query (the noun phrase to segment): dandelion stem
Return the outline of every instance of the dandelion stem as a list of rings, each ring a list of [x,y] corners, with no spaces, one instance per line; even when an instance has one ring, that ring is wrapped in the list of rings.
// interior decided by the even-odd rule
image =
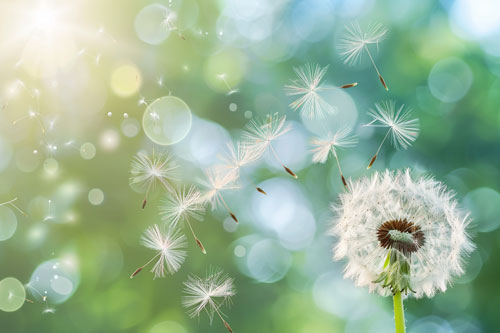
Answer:
[[[336,152],[335,147],[332,146],[332,151],[337,163],[337,164],[341,178],[341,180],[343,184],[347,189],[348,187],[348,186],[342,171],[338,157]]]
[[[375,69],[379,77],[380,81],[386,90],[387,92],[389,89],[387,85],[386,85],[385,81],[379,71],[368,48],[365,43],[364,47]]]
[[[143,200],[142,205],[142,209],[144,209],[147,203],[147,198],[149,194],[150,189],[152,184],[152,182],[150,181],[147,188],[144,199]]]
[[[22,210],[16,205],[13,203],[18,199],[17,197],[3,203],[0,203],[0,206],[6,205],[10,205],[11,206],[23,215],[26,216],[28,216],[27,213],[26,213]]]
[[[232,218],[237,224],[239,222],[237,218],[232,212],[229,208],[229,207],[225,201],[222,195],[220,193],[220,197],[221,201]]]
[[[131,279],[135,277],[138,274],[148,265],[154,260],[162,253],[160,252],[159,252],[146,263],[138,268],[132,273],[130,277]]]
[[[290,169],[283,164],[279,158],[271,143],[269,143],[269,146],[272,153],[276,159],[281,165],[285,170],[288,173],[293,177],[296,179],[299,177]]]
[[[395,324],[395,332],[398,333],[405,333],[405,327],[404,310],[402,297],[400,291],[399,291],[393,295],[394,314]]]
[[[225,321],[220,312],[218,309],[218,305],[217,304],[214,308],[215,311],[218,315],[224,324],[224,325],[228,330],[231,333],[233,332],[231,327],[227,321]]]
[[[378,155],[380,151],[382,146],[386,140],[390,133],[392,129],[393,128],[389,128],[388,132],[387,132],[377,150],[375,154],[372,158],[367,168],[367,170],[370,169],[376,160]]]
[[[198,238],[195,233],[194,230],[191,225],[190,221],[186,219],[186,221],[191,232],[195,240],[195,241],[201,250],[203,254],[206,254],[206,251],[202,243]]]

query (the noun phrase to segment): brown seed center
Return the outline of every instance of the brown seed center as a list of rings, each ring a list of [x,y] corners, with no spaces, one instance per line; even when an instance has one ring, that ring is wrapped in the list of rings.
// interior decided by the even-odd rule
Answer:
[[[425,235],[419,226],[412,222],[410,222],[406,219],[402,219],[390,220],[383,223],[377,230],[377,236],[380,246],[387,249],[395,249],[407,256],[415,252],[425,244]]]

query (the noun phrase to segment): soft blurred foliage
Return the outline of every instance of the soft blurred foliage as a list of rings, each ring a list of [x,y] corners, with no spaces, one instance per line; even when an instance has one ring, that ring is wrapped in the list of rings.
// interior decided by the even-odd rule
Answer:
[[[467,264],[467,271],[447,292],[430,299],[405,301],[409,332],[494,332],[499,325],[498,266],[494,257],[500,253],[498,229],[500,225],[500,116],[500,49],[500,6],[496,1],[327,0],[281,1],[203,0],[165,0],[155,2],[177,13],[177,19],[160,27],[156,15],[141,17],[139,13],[153,1],[50,1],[20,0],[0,3],[1,72],[0,85],[0,203],[18,197],[15,204],[28,213],[24,216],[10,207],[18,222],[13,236],[0,242],[0,279],[13,276],[23,283],[59,291],[44,304],[41,290],[26,287],[28,301],[17,312],[0,312],[1,332],[223,332],[225,327],[216,319],[211,327],[206,316],[190,320],[181,305],[182,283],[190,272],[202,276],[210,266],[218,266],[234,277],[238,292],[230,309],[224,309],[235,332],[386,332],[393,328],[391,301],[371,294],[342,279],[342,263],[331,262],[332,239],[325,234],[330,218],[328,206],[343,189],[334,161],[313,166],[307,144],[315,129],[290,110],[282,87],[294,76],[293,67],[309,62],[330,66],[325,80],[334,86],[357,81],[359,85],[330,97],[341,113],[334,126],[355,122],[360,145],[340,153],[346,177],[356,178],[384,168],[412,168],[418,173],[431,173],[454,189],[474,220],[473,233],[477,248]],[[139,209],[143,197],[128,185],[131,158],[138,150],[166,149],[176,154],[183,165],[184,182],[196,183],[204,168],[215,163],[229,138],[237,139],[248,119],[276,112],[288,115],[294,129],[277,144],[277,151],[300,178],[294,181],[270,158],[248,169],[247,177],[256,180],[269,194],[265,197],[248,187],[226,194],[228,202],[241,221],[237,226],[221,211],[208,212],[204,221],[194,225],[208,252],[204,257],[190,238],[188,259],[177,274],[156,280],[146,270],[131,281],[129,274],[153,255],[138,242],[145,227],[160,222],[157,206],[160,197],[152,197],[145,210]],[[386,144],[372,170],[365,168],[385,133],[359,126],[368,122],[367,110],[375,103],[389,98],[412,107],[421,124],[421,135],[408,151],[397,151]],[[167,148],[152,144],[141,125],[146,103],[170,94],[184,100],[194,114],[190,133],[180,142]],[[335,50],[343,27],[357,20],[361,25],[377,21],[389,27],[388,37],[372,53],[391,90],[385,92],[367,58],[353,68],[343,64]],[[53,268],[63,280],[55,283],[44,269]],[[2,228],[12,224],[12,216],[4,211]],[[43,313],[48,305],[56,313]]]

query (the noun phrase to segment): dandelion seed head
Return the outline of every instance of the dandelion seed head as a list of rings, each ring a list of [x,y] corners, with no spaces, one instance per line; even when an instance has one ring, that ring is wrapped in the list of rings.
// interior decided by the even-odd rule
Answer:
[[[318,138],[316,137],[311,140],[311,144],[314,148],[310,150],[313,154],[313,163],[325,163],[331,153],[336,154],[338,148],[342,148],[353,147],[358,143],[358,137],[352,133],[352,129],[348,127],[344,127],[334,132],[330,132],[323,138]]]
[[[322,68],[318,65],[307,64],[303,66],[294,68],[297,78],[291,81],[289,84],[285,85],[285,92],[287,96],[295,96],[298,98],[289,105],[295,111],[299,110],[301,115],[309,119],[318,118],[323,118],[330,114],[335,114],[335,108],[323,99],[319,94],[320,91],[327,89],[321,82],[328,69],[328,66]]]
[[[205,170],[206,179],[200,182],[206,189],[202,196],[202,201],[211,203],[212,209],[215,209],[223,204],[222,191],[228,190],[232,190],[240,188],[240,184],[238,183],[239,175],[233,172],[227,172],[227,170],[224,166],[216,165]]]
[[[339,51],[341,56],[346,64],[355,64],[360,60],[363,53],[367,48],[368,45],[373,44],[377,44],[385,38],[388,31],[387,28],[380,24],[372,24],[368,25],[366,30],[363,30],[358,23],[354,23],[350,26],[346,26],[345,31],[339,43]]]
[[[215,312],[220,312],[220,308],[224,305],[230,305],[231,297],[235,295],[234,280],[223,273],[221,269],[216,269],[216,270],[208,274],[206,278],[201,278],[194,275],[190,275],[184,284],[185,288],[184,291],[186,295],[182,298],[182,303],[184,307],[188,308],[188,314],[192,317],[199,316],[202,311],[206,311],[211,321]]]
[[[183,186],[172,193],[168,194],[165,199],[159,206],[159,211],[163,220],[170,222],[172,226],[176,226],[178,223],[183,224],[193,219],[201,221],[203,218],[203,214],[205,211],[205,207],[202,202],[201,192],[194,186]]]
[[[246,165],[256,161],[262,156],[258,151],[254,149],[250,149],[248,145],[240,141],[239,141],[234,144],[231,142],[227,143],[227,151],[225,155],[220,156],[222,163],[222,167],[226,168],[229,172],[233,172],[239,175],[240,168]]]
[[[375,172],[372,177],[362,178],[349,184],[350,191],[340,194],[340,202],[333,204],[332,208],[336,215],[330,232],[339,239],[334,248],[334,260],[346,260],[344,277],[353,279],[358,286],[368,286],[371,291],[386,296],[391,293],[391,289],[376,281],[385,268],[388,255],[396,253],[409,263],[408,279],[411,290],[417,298],[424,296],[432,297],[437,291],[445,291],[454,276],[458,276],[464,273],[464,258],[475,248],[468,234],[469,217],[459,207],[453,192],[449,191],[444,184],[429,177],[413,177],[409,171],[387,171]]]
[[[131,165],[130,178],[130,185],[138,185],[141,189],[145,191],[154,189],[157,186],[161,186],[169,192],[173,192],[174,190],[172,183],[179,181],[179,167],[175,160],[167,152],[158,153],[154,151],[149,155],[143,152],[139,152],[134,158]]]
[[[245,130],[242,134],[243,143],[246,145],[247,149],[252,150],[257,154],[261,155],[265,153],[271,143],[291,130],[291,125],[286,123],[286,116],[281,116],[277,113],[266,116],[266,119],[253,119],[245,126]]]
[[[186,248],[186,237],[177,230],[172,227],[166,228],[162,228],[155,224],[147,229],[144,233],[141,239],[142,245],[156,251],[158,256],[158,259],[150,272],[153,272],[156,278],[165,276],[165,269],[168,273],[173,274],[178,271],[185,259],[187,254],[183,248]]]
[[[384,101],[375,105],[375,109],[370,110],[369,114],[373,119],[370,123],[364,126],[385,127],[390,129],[391,142],[396,149],[401,148],[406,149],[417,139],[419,132],[419,122],[418,118],[412,118],[412,110],[404,105],[402,105],[397,109],[394,101]]]

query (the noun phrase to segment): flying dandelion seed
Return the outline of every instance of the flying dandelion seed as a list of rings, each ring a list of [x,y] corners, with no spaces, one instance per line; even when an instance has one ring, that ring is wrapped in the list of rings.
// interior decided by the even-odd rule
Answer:
[[[193,220],[202,221],[205,210],[205,207],[202,202],[201,193],[195,186],[190,186],[188,187],[184,186],[178,189],[166,197],[164,201],[162,201],[159,207],[159,211],[162,219],[169,222],[174,228],[179,224],[183,225],[187,224],[198,246],[205,255],[206,251],[202,243],[195,233],[190,221]]]
[[[139,152],[134,158],[131,165],[131,170],[130,185],[139,185],[144,190],[145,188],[145,196],[142,205],[143,210],[146,206],[148,194],[157,186],[162,186],[167,192],[174,193],[174,188],[172,183],[177,182],[179,179],[177,162],[166,152],[157,153],[153,150],[152,154],[148,155],[143,152]]]
[[[28,112],[28,114],[17,119],[12,122],[13,127],[14,126],[18,124],[20,122],[26,119],[32,119],[36,120],[37,123],[40,128],[42,134],[45,134],[46,132],[45,126],[44,126],[42,118],[40,113],[30,109]]]
[[[46,290],[43,294],[30,283],[27,283],[26,286],[31,291],[32,295],[36,294],[40,297],[41,301],[45,304],[45,308],[46,309],[42,310],[42,314],[53,314],[57,311],[53,308],[49,307],[47,292]]]
[[[238,90],[239,89],[235,88],[232,89],[229,85],[227,81],[227,74],[223,73],[219,73],[221,74],[217,74],[217,78],[222,81],[228,90],[227,96],[231,95],[238,92]]]
[[[173,227],[165,228],[161,228],[156,224],[146,229],[141,239],[142,245],[158,252],[147,262],[138,268],[131,274],[130,278],[134,278],[138,274],[148,265],[155,260],[157,260],[151,271],[154,273],[154,278],[165,277],[165,269],[168,273],[173,274],[178,271],[181,265],[184,261],[187,255],[186,251],[181,249],[186,248],[186,237]]]
[[[287,85],[285,85],[285,92],[287,96],[294,96],[299,97],[289,105],[295,111],[299,110],[301,115],[309,119],[318,118],[324,118],[328,115],[335,113],[335,108],[323,99],[319,94],[320,91],[328,89],[321,81],[326,73],[327,72],[328,66],[322,68],[318,65],[307,64],[301,67],[295,67],[294,70],[298,78],[293,80]],[[355,87],[358,83],[351,83],[340,86],[340,88],[348,88]]]
[[[208,274],[206,278],[201,278],[194,275],[190,275],[184,284],[185,288],[185,295],[182,300],[183,306],[189,309],[188,313],[190,317],[198,317],[202,311],[206,312],[212,324],[214,314],[217,314],[229,332],[233,332],[228,322],[224,319],[224,315],[221,311],[222,306],[231,304],[231,297],[235,295],[234,280],[223,273],[219,268]]]
[[[280,116],[276,113],[268,116],[265,120],[261,120],[253,119],[245,126],[245,130],[242,135],[243,141],[247,148],[254,151],[261,156],[269,149],[274,157],[286,171],[288,173],[295,178],[298,178],[296,174],[289,168],[284,165],[281,161],[273,147],[272,142],[291,130],[291,125],[286,123],[286,116]]]
[[[206,186],[206,190],[202,197],[203,202],[209,202],[213,210],[222,205],[226,210],[234,221],[238,223],[238,219],[230,209],[223,197],[222,191],[237,189],[241,187],[238,183],[238,175],[234,173],[229,173],[221,166],[214,166],[205,170],[206,181],[202,181],[202,185]]]
[[[185,40],[185,38],[183,34],[179,31],[177,24],[177,14],[173,11],[170,9],[166,8],[163,12],[163,17],[161,22],[160,25],[169,31],[173,31],[176,32],[181,39]]]
[[[413,177],[409,171],[387,171],[380,173],[376,172],[371,178],[366,177],[350,183],[351,191],[340,194],[340,203],[331,205],[336,217],[331,232],[339,239],[334,251],[334,260],[347,259],[344,277],[354,279],[358,286],[368,286],[370,291],[384,296],[393,295],[396,315],[396,323],[404,328],[401,293],[410,293],[419,298],[424,296],[431,297],[438,291],[444,292],[454,276],[458,276],[464,274],[464,259],[474,248],[467,231],[470,220],[460,209],[453,192],[449,191],[444,184],[429,177]]]
[[[380,127],[387,127],[389,128],[375,154],[371,159],[367,169],[370,169],[376,160],[382,146],[390,135],[393,146],[397,149],[401,148],[406,149],[415,141],[419,133],[419,122],[417,118],[411,118],[411,109],[401,105],[396,111],[396,105],[394,101],[386,101],[375,104],[375,109],[370,110],[369,114],[373,119],[372,121],[364,126]]]
[[[27,213],[26,213],[17,206],[14,202],[18,200],[18,198],[16,197],[8,201],[1,203],[0,202],[0,206],[8,205],[12,207],[24,216],[28,216]]]
[[[339,46],[340,55],[344,58],[344,62],[347,64],[353,65],[361,59],[363,52],[366,52],[378,75],[380,81],[387,92],[389,89],[384,79],[374,61],[371,53],[368,47],[371,44],[376,44],[378,50],[378,43],[384,39],[388,31],[382,24],[372,24],[367,27],[366,31],[363,31],[358,23],[353,23],[350,27],[346,27],[346,30],[341,40]]]
[[[313,163],[325,163],[331,153],[334,157],[337,163],[342,182],[345,187],[347,187],[347,183],[342,171],[337,153],[337,149],[350,147],[354,147],[358,142],[357,136],[352,134],[352,129],[348,127],[340,129],[333,133],[329,132],[325,138],[312,138],[311,143],[314,147],[311,151],[313,154]]]
[[[256,161],[260,158],[261,154],[256,150],[249,149],[246,145],[239,141],[234,146],[232,142],[227,144],[228,151],[229,152],[219,158],[223,161],[223,167],[230,173],[235,173],[239,179],[241,175],[241,168],[251,163]],[[252,183],[258,192],[265,195],[267,194],[263,189],[258,186],[251,180]]]

